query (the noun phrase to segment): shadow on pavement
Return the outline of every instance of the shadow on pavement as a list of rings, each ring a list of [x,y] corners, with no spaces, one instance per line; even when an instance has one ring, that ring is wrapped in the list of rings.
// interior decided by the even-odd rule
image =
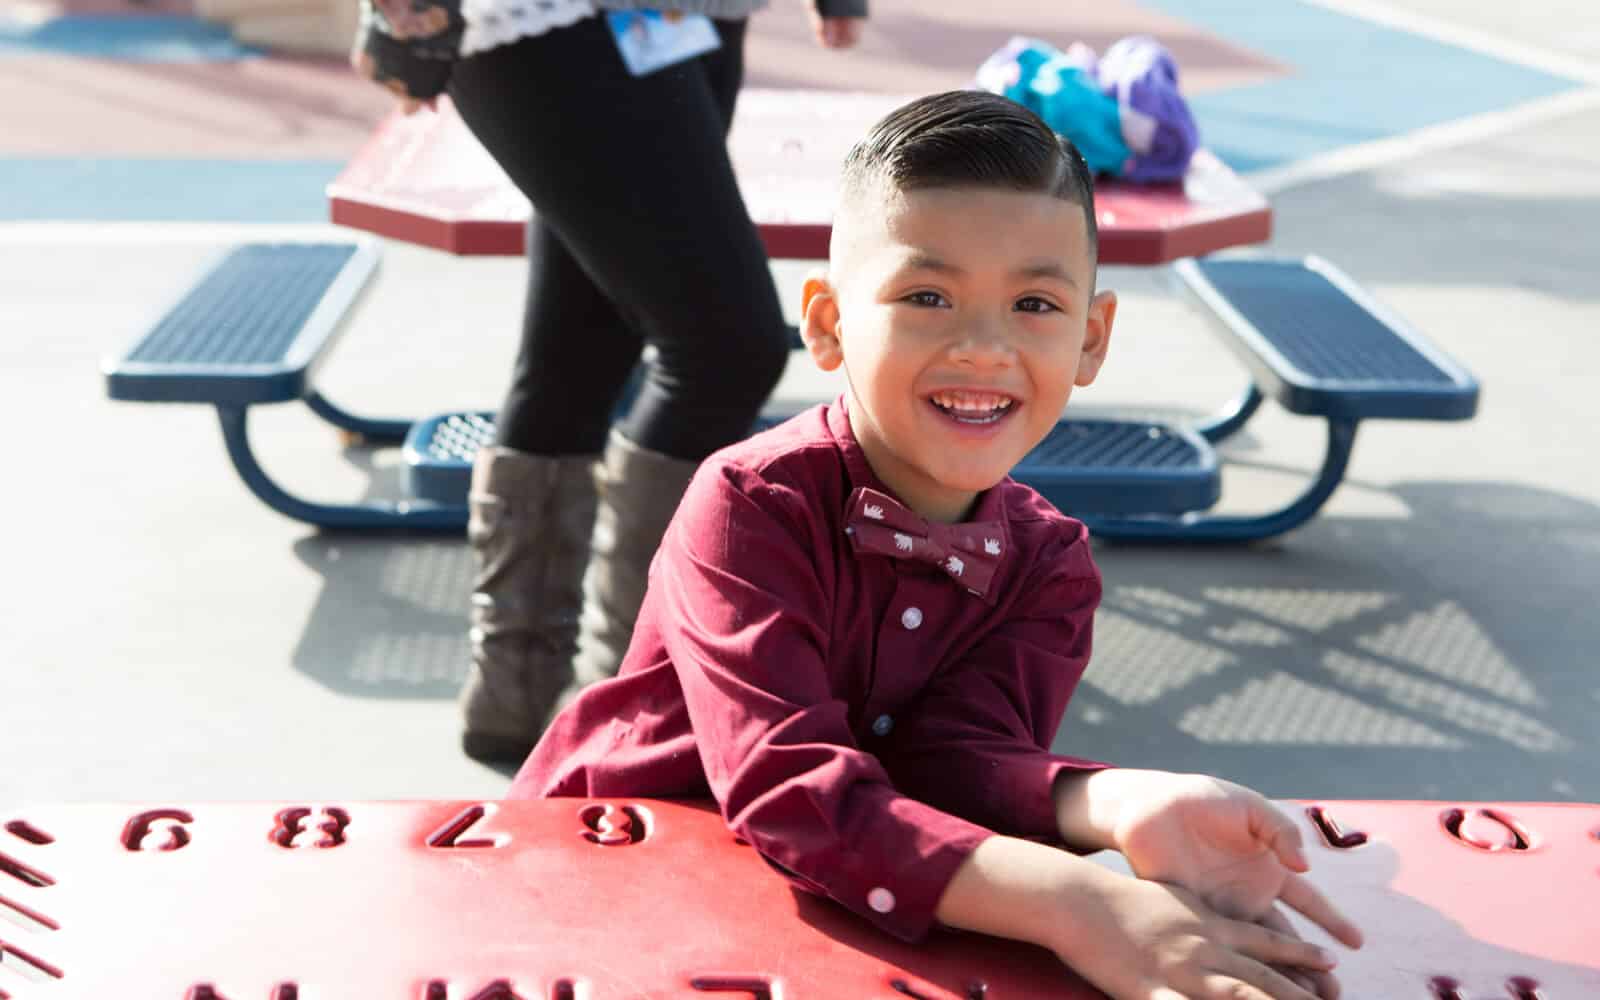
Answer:
[[[463,536],[314,532],[293,544],[297,559],[324,578],[324,586],[293,655],[294,667],[328,688],[343,694],[400,699],[452,699],[463,681],[470,655],[466,632],[473,563]],[[344,449],[344,457],[369,477],[363,500],[403,496],[398,466],[378,463],[379,450],[356,446]]]
[[[1600,589],[1600,506],[1549,491],[1509,484],[1411,482],[1388,491],[1411,511],[1408,518],[1321,517],[1286,539],[1246,548],[1100,546],[1096,552],[1107,583],[1093,660],[1055,749],[1125,764],[1213,772],[1279,796],[1509,800],[1600,799],[1600,738],[1592,721],[1600,708],[1600,680],[1593,668],[1600,627],[1589,596]],[[323,533],[297,541],[294,553],[325,582],[293,657],[295,668],[331,690],[364,698],[453,699],[470,659],[465,629],[473,559],[460,538],[359,537]]]
[[[1277,544],[1241,549],[1103,547],[1097,554],[1107,582],[1094,658],[1055,749],[1130,765],[1216,772],[1277,796],[1537,800],[1596,799],[1600,777],[1590,765],[1600,745],[1593,722],[1600,700],[1592,653],[1600,633],[1590,596],[1600,579],[1600,508],[1582,500],[1515,484],[1401,483],[1391,491],[1412,513],[1406,519],[1321,518]]]

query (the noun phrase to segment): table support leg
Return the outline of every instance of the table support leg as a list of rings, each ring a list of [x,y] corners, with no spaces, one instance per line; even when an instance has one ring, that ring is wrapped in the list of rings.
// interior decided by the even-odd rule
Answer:
[[[1193,429],[1212,444],[1218,443],[1239,430],[1255,413],[1263,401],[1263,396],[1253,379],[1240,394],[1224,409],[1206,421],[1196,424]]]
[[[1086,515],[1081,518],[1095,537],[1124,541],[1187,542],[1204,544],[1251,542],[1280,535],[1301,525],[1315,514],[1333,493],[1341,481],[1353,448],[1358,421],[1329,419],[1327,449],[1319,475],[1301,495],[1278,511],[1259,515],[1212,515],[1198,512],[1175,517],[1157,516],[1105,517]]]
[[[404,441],[413,421],[362,417],[351,413],[334,404],[316,390],[312,390],[305,397],[305,402],[314,413],[334,426],[359,436],[368,444],[398,444]]]
[[[309,502],[289,494],[275,483],[260,466],[250,447],[247,429],[247,407],[218,406],[218,414],[228,454],[247,487],[269,507],[288,517],[323,528],[362,531],[464,532],[467,519],[466,505],[446,505],[427,502],[375,501],[360,504],[334,505]]]

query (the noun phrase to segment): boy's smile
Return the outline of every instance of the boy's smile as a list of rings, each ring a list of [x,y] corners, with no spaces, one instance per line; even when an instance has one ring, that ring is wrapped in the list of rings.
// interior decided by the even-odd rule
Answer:
[[[1093,295],[1093,270],[1082,206],[1047,194],[980,187],[939,187],[861,197],[836,222],[829,278],[806,282],[804,337],[819,367],[846,369],[852,427],[874,472],[910,506],[927,517],[950,522],[964,518],[977,494],[997,483],[1055,426],[1075,386],[1092,382],[1104,357],[1115,308],[1114,294]]]

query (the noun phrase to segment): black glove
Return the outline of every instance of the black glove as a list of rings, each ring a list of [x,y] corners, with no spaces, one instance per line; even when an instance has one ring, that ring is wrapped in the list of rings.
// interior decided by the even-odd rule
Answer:
[[[426,100],[444,92],[454,63],[458,56],[465,25],[458,0],[383,0],[382,4],[369,0],[362,0],[363,16],[355,48],[367,57],[366,72],[378,83],[415,99]]]
[[[867,0],[815,0],[815,7],[819,15],[826,17],[868,17],[868,11]]]

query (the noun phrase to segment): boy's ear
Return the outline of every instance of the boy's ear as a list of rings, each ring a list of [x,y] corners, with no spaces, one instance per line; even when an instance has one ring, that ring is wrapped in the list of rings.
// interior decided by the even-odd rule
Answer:
[[[1106,290],[1097,293],[1092,299],[1088,307],[1084,340],[1080,353],[1075,381],[1076,386],[1088,386],[1093,382],[1105,360],[1117,307],[1117,298],[1114,292]]]
[[[839,333],[840,313],[836,291],[826,277],[820,274],[813,274],[803,283],[801,336],[808,352],[821,370],[830,372],[838,368],[842,361]]]

